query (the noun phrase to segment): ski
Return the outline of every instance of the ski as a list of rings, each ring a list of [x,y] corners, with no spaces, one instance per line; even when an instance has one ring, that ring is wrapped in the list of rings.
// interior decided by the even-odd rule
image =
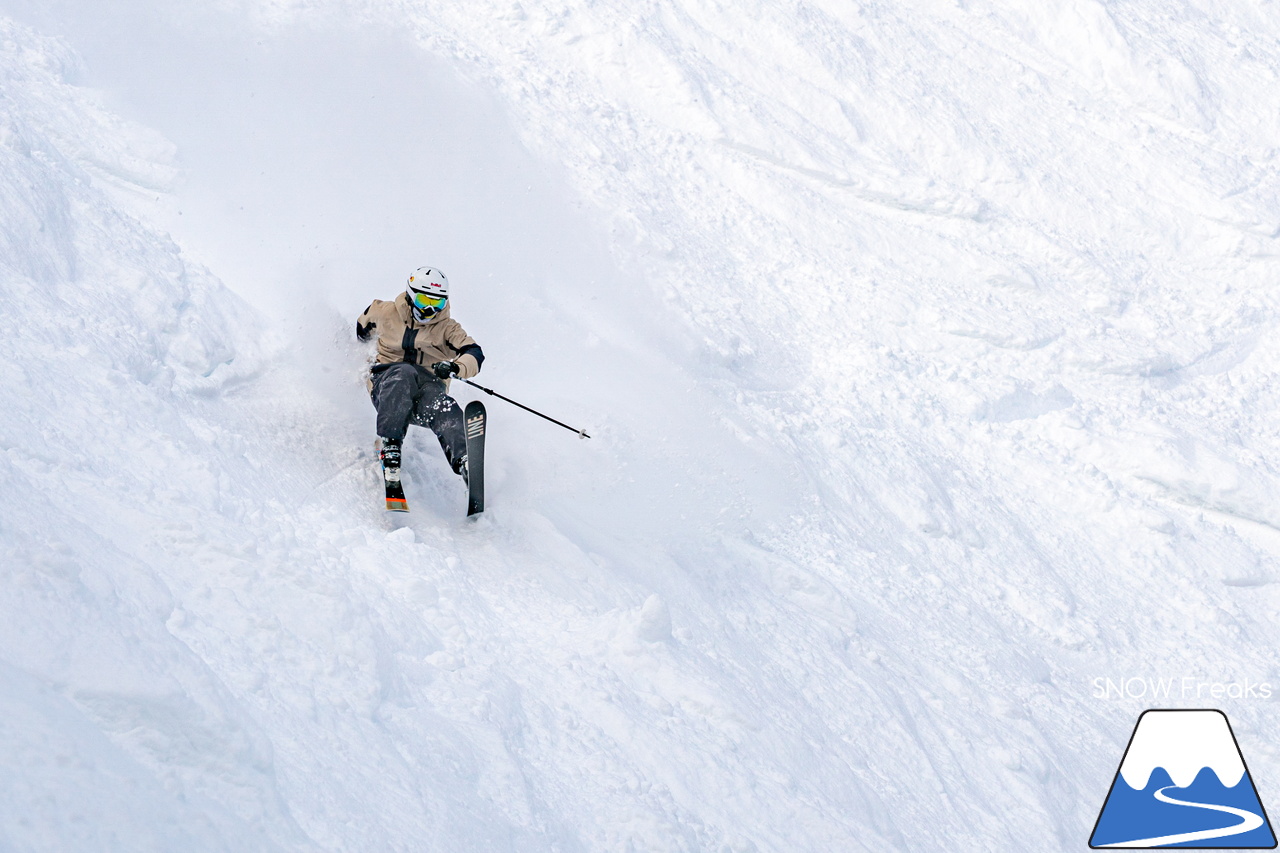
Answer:
[[[467,452],[468,516],[484,512],[484,446],[487,417],[484,405],[479,401],[470,401],[464,409],[465,432]]]
[[[397,478],[396,480],[384,480],[385,484],[385,507],[387,511],[402,512],[409,512],[402,484]]]

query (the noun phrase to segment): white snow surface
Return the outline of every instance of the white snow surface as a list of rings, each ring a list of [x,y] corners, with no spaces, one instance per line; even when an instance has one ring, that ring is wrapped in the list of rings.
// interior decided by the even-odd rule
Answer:
[[[1135,790],[1144,790],[1153,771],[1158,767],[1165,768],[1176,787],[1189,787],[1203,768],[1211,768],[1222,784],[1233,788],[1245,776],[1246,769],[1226,718],[1221,712],[1213,710],[1151,710],[1143,714],[1136,728],[1119,771],[1128,785]]]
[[[772,3],[255,0],[0,0],[0,684],[0,850],[879,851],[1081,849],[1144,700],[1099,700],[1092,680],[1133,675],[1279,683],[1280,480],[1277,476],[1280,273],[1280,8],[1264,0],[990,0]],[[383,513],[354,317],[421,264],[440,265],[454,283],[454,313],[486,349],[483,382],[591,433],[589,442],[489,398],[488,512],[467,522],[461,485],[420,430],[407,443],[408,518]],[[1271,702],[1223,697],[1265,803],[1280,791],[1280,739]]]

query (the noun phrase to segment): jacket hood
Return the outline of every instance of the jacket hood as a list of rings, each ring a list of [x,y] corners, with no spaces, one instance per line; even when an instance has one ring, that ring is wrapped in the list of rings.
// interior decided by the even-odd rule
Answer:
[[[417,320],[413,313],[407,289],[395,300],[397,311],[406,324],[415,327],[429,326],[441,322],[450,317],[451,301],[447,301],[444,308],[433,317],[424,322]]]

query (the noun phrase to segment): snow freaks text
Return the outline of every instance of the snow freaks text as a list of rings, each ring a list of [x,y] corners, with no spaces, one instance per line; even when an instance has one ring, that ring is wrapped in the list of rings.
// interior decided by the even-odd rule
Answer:
[[[1120,699],[1184,699],[1188,700],[1249,699],[1269,700],[1273,694],[1273,687],[1267,682],[1257,682],[1247,679],[1240,681],[1210,681],[1191,676],[1166,678],[1146,676],[1136,677],[1120,678],[1098,677],[1092,680],[1092,694],[1095,699],[1105,700]]]

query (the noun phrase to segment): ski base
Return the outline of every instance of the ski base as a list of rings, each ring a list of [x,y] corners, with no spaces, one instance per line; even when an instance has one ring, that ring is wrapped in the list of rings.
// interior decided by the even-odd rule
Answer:
[[[464,417],[467,452],[468,516],[484,512],[484,447],[487,418],[485,407],[480,401],[471,401],[465,406]]]

